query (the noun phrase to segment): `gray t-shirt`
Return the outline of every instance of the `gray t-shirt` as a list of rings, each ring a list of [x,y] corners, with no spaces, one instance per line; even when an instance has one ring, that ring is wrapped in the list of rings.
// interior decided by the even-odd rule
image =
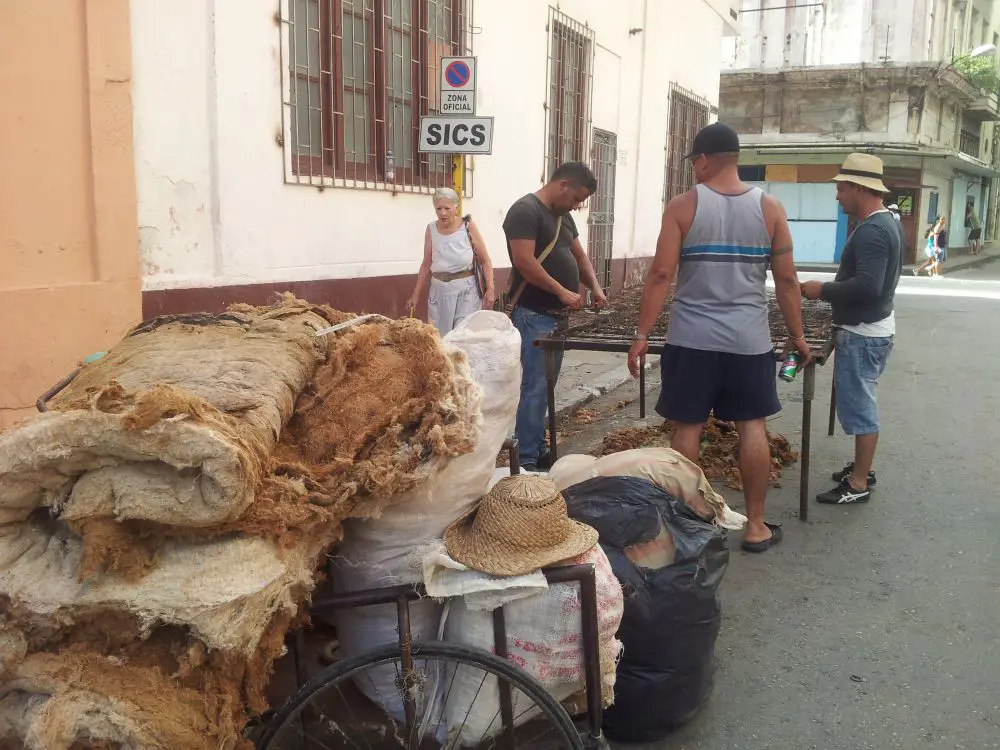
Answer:
[[[516,240],[532,240],[535,244],[535,258],[539,256],[550,243],[555,234],[557,218],[541,201],[535,194],[529,194],[516,201],[508,212],[503,224],[509,255],[512,261],[511,243]],[[575,292],[579,291],[580,281],[579,268],[571,249],[571,243],[580,235],[572,217],[568,214],[563,217],[559,240],[542,265],[543,269],[566,289]],[[537,313],[551,315],[564,309],[565,305],[555,295],[527,283],[518,304]],[[512,268],[511,290],[516,290],[521,283],[522,277],[516,269]]]

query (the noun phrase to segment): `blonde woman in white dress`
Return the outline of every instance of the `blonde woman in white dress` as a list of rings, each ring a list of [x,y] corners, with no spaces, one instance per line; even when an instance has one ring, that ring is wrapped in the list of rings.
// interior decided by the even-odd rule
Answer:
[[[463,319],[479,309],[489,309],[493,307],[495,296],[492,265],[482,237],[474,222],[464,220],[458,213],[458,194],[449,188],[438,188],[432,197],[437,218],[425,231],[424,256],[413,293],[405,305],[412,314],[424,293],[428,291],[428,320],[437,327],[443,337]],[[486,283],[484,294],[480,296],[474,272],[474,258],[479,260]]]

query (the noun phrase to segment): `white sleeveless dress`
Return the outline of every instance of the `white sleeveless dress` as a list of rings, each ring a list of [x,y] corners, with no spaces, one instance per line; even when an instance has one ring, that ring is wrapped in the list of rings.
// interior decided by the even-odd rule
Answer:
[[[428,305],[429,318],[443,336],[452,330],[461,320],[482,308],[482,300],[478,293],[474,276],[446,282],[431,277]],[[472,269],[474,252],[465,226],[461,224],[455,232],[445,235],[438,231],[435,221],[429,225],[432,247],[431,273],[454,273]]]

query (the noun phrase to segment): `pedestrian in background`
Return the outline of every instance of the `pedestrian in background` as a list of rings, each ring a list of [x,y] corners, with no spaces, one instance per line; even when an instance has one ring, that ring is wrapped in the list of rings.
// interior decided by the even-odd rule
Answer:
[[[978,255],[981,250],[982,244],[981,240],[982,230],[982,224],[974,209],[973,205],[969,204],[966,211],[966,225],[970,227],[969,240],[970,248],[973,255]]]
[[[940,278],[941,272],[941,266],[947,259],[949,239],[949,232],[947,222],[942,218],[939,223],[939,227],[936,236],[936,248],[934,269],[936,277]]]
[[[868,503],[877,480],[873,466],[880,430],[877,385],[893,348],[895,332],[894,297],[900,275],[903,240],[899,225],[882,203],[883,195],[888,191],[883,182],[883,163],[878,157],[856,153],[848,156],[837,177],[837,199],[844,211],[859,222],[846,244],[835,280],[830,282],[810,281],[802,283],[802,295],[808,299],[822,299],[831,303],[835,333],[835,354],[834,375],[837,413],[844,431],[855,438],[854,461],[833,475],[834,488],[817,496],[817,502],[832,504]]]
[[[920,266],[912,270],[915,276],[919,276],[921,271],[927,270],[929,276],[934,276],[937,266],[938,251],[937,246],[937,234],[940,228],[942,220],[941,217],[937,217],[934,223],[930,226],[925,234],[925,262]]]
[[[438,188],[432,198],[437,220],[426,227],[424,242],[424,254],[414,290],[406,305],[411,314],[428,288],[428,315],[430,322],[436,326],[442,336],[448,333],[462,320],[478,310],[492,308],[495,300],[494,274],[489,254],[479,229],[469,217],[463,218],[458,215],[459,197],[451,188]],[[486,284],[481,296],[477,283],[474,265],[478,259]]]
[[[698,464],[702,432],[711,412],[720,420],[735,421],[740,438],[739,467],[744,487],[748,525],[741,548],[748,552],[763,552],[782,540],[781,525],[765,522],[765,506],[771,460],[765,419],[781,410],[776,383],[776,363],[769,322],[767,271],[771,269],[778,301],[789,335],[785,350],[799,353],[801,367],[813,360],[803,332],[800,289],[792,254],[792,240],[785,210],[777,199],[741,182],[738,172],[740,144],[736,132],[722,123],[714,123],[697,133],[690,157],[697,186],[667,203],[653,260],[645,280],[638,322],[628,357],[629,370],[637,378],[648,348],[648,337],[662,311],[676,272],[677,282],[661,364],[661,392],[655,411],[675,424],[671,447]]]
[[[512,265],[509,302],[513,323],[521,335],[522,382],[515,432],[519,445],[522,467],[532,472],[551,468],[551,454],[545,447],[545,424],[547,396],[544,354],[533,344],[539,337],[553,333],[561,322],[567,319],[569,312],[583,308],[584,298],[580,293],[581,280],[591,292],[593,305],[597,308],[606,306],[606,299],[587,254],[579,239],[579,233],[570,212],[584,202],[596,191],[597,181],[592,171],[582,162],[570,162],[559,166],[542,188],[517,200],[509,210],[503,224]],[[561,367],[562,353],[556,354],[556,378]]]

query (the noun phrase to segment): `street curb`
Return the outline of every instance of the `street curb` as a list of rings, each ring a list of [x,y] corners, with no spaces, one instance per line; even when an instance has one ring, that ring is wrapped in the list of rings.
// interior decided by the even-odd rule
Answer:
[[[606,394],[612,390],[633,379],[626,364],[604,374],[594,381],[586,385],[577,386],[566,393],[557,395],[556,404],[556,412],[557,416],[584,405],[594,399]],[[659,357],[652,356],[647,358],[645,369],[648,371],[659,365]]]
[[[951,268],[949,268],[947,263],[941,267],[941,271],[942,275],[959,271],[976,268],[989,264],[996,260],[1000,259],[1000,255],[991,255],[983,257],[979,257],[972,261],[967,262]]]
[[[953,261],[946,262],[941,268],[942,275],[979,267],[1000,259],[1000,255],[990,254],[990,255],[965,262],[957,263]],[[796,270],[800,272],[813,273],[836,273],[839,268],[838,264],[806,264],[796,264]],[[907,264],[903,266],[904,272],[910,273],[920,264]],[[969,257],[965,253],[955,258]]]

